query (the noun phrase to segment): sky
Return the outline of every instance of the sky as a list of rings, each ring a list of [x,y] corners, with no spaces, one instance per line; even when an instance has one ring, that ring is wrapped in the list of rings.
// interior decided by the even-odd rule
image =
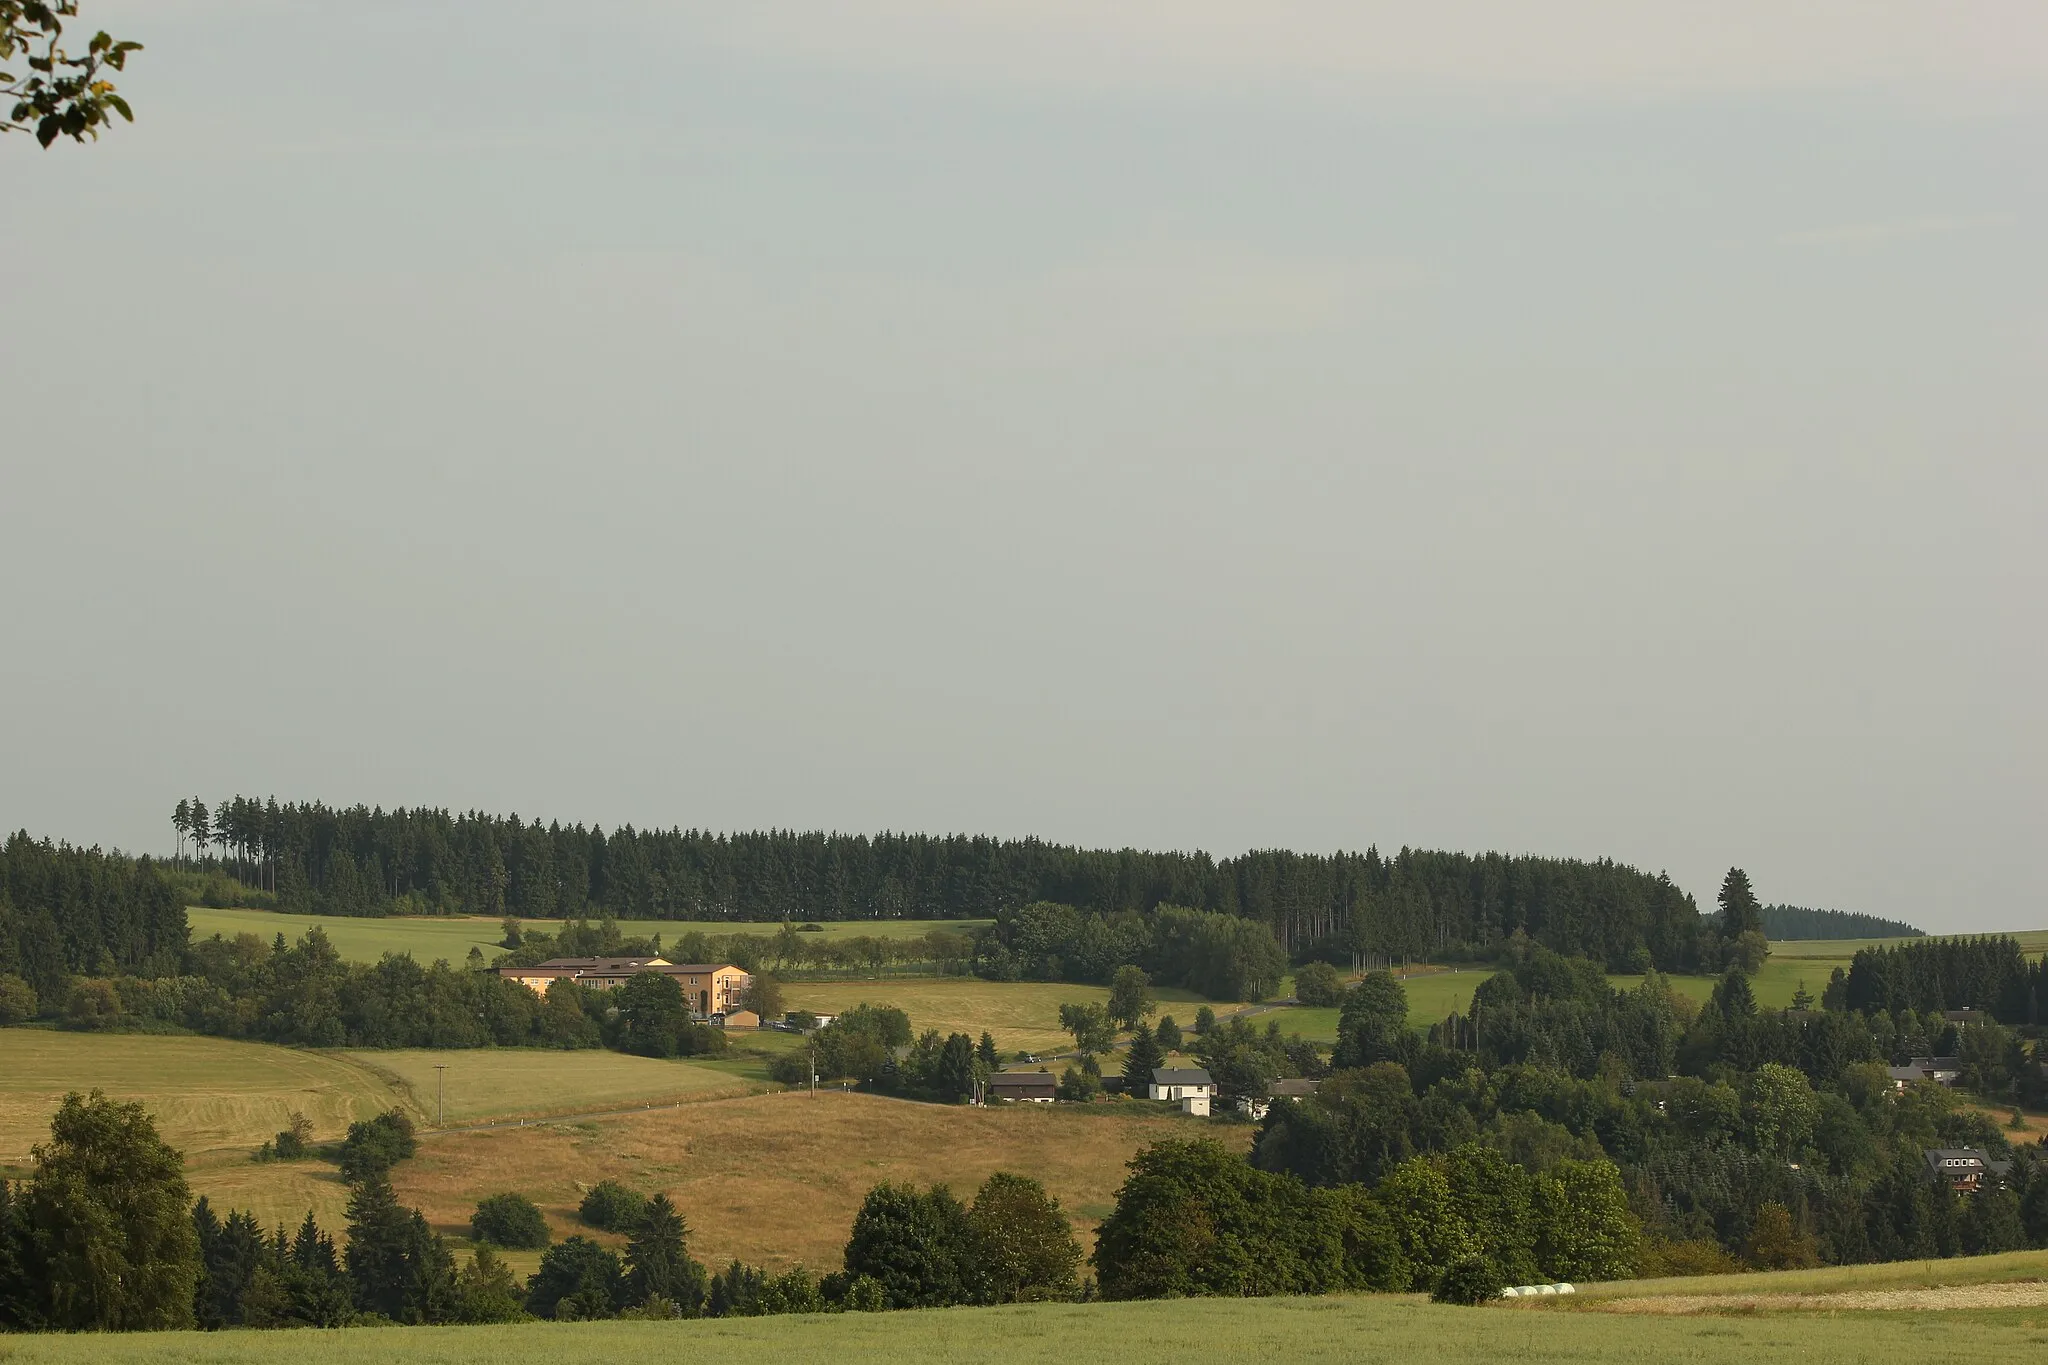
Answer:
[[[2048,10],[2035,1],[1440,4],[869,0],[855,4],[490,0],[86,0],[83,20],[146,44],[121,83],[138,116],[91,148],[0,144],[0,826],[138,851],[168,850],[176,799],[239,793],[667,827],[957,831],[1151,848],[1443,848],[1610,858],[1670,875],[1708,906],[1727,867],[1744,866],[1764,901],[1871,911],[1944,932],[2042,926],[2048,546]]]

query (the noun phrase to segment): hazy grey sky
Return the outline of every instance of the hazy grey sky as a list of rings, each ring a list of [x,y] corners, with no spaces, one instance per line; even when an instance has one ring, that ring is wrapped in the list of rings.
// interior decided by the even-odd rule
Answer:
[[[1670,873],[1707,903],[1728,864],[1745,865],[1763,898],[1903,915],[1938,930],[2041,925],[2048,562],[2048,7],[2021,3],[1274,3],[602,3],[458,0],[87,0],[88,18],[148,44],[124,83],[141,121],[88,150],[0,142],[0,824],[78,840],[168,848],[170,806],[188,792],[482,808],[613,823],[956,830],[1150,847],[1439,847],[1610,857]]]

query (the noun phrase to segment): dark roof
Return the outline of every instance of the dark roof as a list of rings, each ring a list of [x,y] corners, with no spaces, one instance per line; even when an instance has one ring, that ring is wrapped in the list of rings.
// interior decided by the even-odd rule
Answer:
[[[1269,1094],[1274,1097],[1304,1096],[1315,1093],[1317,1082],[1311,1079],[1299,1078],[1286,1078],[1273,1081],[1269,1088]]]
[[[665,962],[658,954],[640,957],[574,957],[550,959],[539,964],[543,968],[555,968],[588,971],[620,971],[636,969],[650,964]]]
[[[1004,1072],[992,1074],[988,1083],[991,1089],[1056,1089],[1056,1079],[1047,1072],[1035,1072]]]
[[[1180,1069],[1158,1068],[1153,1071],[1153,1083],[1160,1085],[1213,1085],[1214,1083],[1209,1073],[1204,1069]]]
[[[1990,1163],[1985,1153],[1975,1149],[1927,1149],[1924,1155],[1930,1168],[1944,1172],[1953,1170],[1970,1171],[1989,1169]]]

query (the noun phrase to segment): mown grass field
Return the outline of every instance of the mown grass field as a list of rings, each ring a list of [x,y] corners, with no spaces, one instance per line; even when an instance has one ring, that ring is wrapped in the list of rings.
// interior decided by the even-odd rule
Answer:
[[[1058,1013],[1061,1003],[1104,1003],[1108,997],[1107,987],[1067,983],[992,982],[970,977],[948,977],[788,984],[783,988],[787,1008],[838,1014],[862,1002],[903,1008],[916,1032],[933,1027],[943,1034],[959,1031],[976,1038],[988,1030],[1006,1056],[1019,1050],[1042,1052],[1071,1048],[1073,1039],[1059,1027]],[[1161,1014],[1172,1015],[1185,1031],[1204,999],[1181,989],[1155,989]],[[1211,1003],[1219,1016],[1243,1008],[1236,1004]]]
[[[375,962],[386,953],[409,953],[421,963],[441,959],[460,964],[474,945],[488,958],[500,951],[500,921],[483,917],[392,917],[379,919],[296,915],[257,909],[187,907],[187,919],[192,939],[253,933],[268,942],[280,931],[292,942],[317,923],[346,961]],[[939,928],[969,933],[988,921],[880,921],[821,922],[823,933],[805,936],[830,940],[856,936],[915,937]],[[660,934],[665,945],[692,931],[714,934],[749,933],[774,936],[780,929],[780,923],[621,920],[618,928],[630,938]],[[555,932],[561,921],[535,920],[522,922],[538,931]]]
[[[1610,1301],[1674,1296],[1729,1295],[1777,1297],[1908,1289],[1931,1289],[2048,1280],[2048,1251],[2034,1250],[1984,1256],[1830,1267],[1802,1270],[1608,1282],[1578,1286],[1573,1299],[1548,1301],[1560,1307],[1578,1307]]]
[[[142,1101],[155,1117],[160,1132],[194,1164],[216,1159],[240,1160],[286,1125],[294,1109],[307,1115],[319,1140],[340,1138],[349,1123],[403,1101],[387,1082],[343,1056],[212,1038],[74,1033],[16,1028],[0,1032],[0,1164],[24,1164],[34,1143],[47,1140],[49,1120],[66,1092],[100,1088],[116,1099]]]
[[[1206,1135],[1246,1148],[1253,1131],[1248,1125],[1220,1124],[1128,1105],[967,1107],[925,1104],[833,1090],[814,1098],[799,1092],[767,1094],[619,1117],[423,1136],[418,1155],[393,1172],[398,1194],[444,1232],[463,1235],[476,1201],[489,1194],[516,1190],[536,1200],[559,1236],[581,1230],[574,1213],[585,1189],[603,1177],[617,1178],[648,1193],[666,1191],[691,1223],[693,1254],[712,1265],[739,1258],[778,1267],[800,1261],[816,1270],[837,1269],[854,1214],[869,1188],[884,1180],[949,1183],[964,1198],[996,1169],[1040,1178],[1073,1217],[1087,1247],[1125,1174],[1125,1164],[1140,1147],[1160,1137]]]
[[[491,1328],[362,1329],[322,1333],[194,1333],[10,1338],[0,1348],[10,1365],[300,1365],[445,1365],[487,1361],[497,1365],[552,1365],[566,1358],[648,1363],[678,1358],[777,1362],[781,1365],[900,1365],[969,1360],[1004,1365],[1182,1365],[1197,1362],[1273,1359],[1308,1365],[1424,1361],[1437,1365],[1490,1365],[1501,1360],[1582,1365],[1640,1365],[1644,1362],[1727,1365],[1795,1359],[1805,1365],[1969,1365],[2038,1359],[2048,1344],[2048,1316],[2040,1312],[1778,1313],[1701,1318],[1439,1307],[1404,1297],[1343,1296],[1317,1299],[1191,1300],[1128,1304],[1058,1305],[655,1323],[534,1324]]]
[[[335,1052],[383,1080],[429,1123],[436,1121],[445,1100],[446,1123],[451,1126],[523,1116],[544,1116],[660,1102],[689,1101],[746,1093],[751,1087],[729,1073],[686,1062],[632,1056],[606,1050],[550,1051],[523,1049],[421,1050]],[[437,1080],[436,1064],[446,1068]]]

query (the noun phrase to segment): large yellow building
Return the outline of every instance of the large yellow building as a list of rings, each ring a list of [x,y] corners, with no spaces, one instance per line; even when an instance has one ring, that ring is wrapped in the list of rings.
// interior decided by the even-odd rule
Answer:
[[[752,979],[748,973],[731,964],[675,964],[659,957],[582,958],[556,958],[535,966],[498,968],[498,974],[543,994],[555,980],[567,978],[579,985],[607,989],[618,987],[642,971],[658,972],[676,980],[692,1013],[702,1018],[735,1012]]]

